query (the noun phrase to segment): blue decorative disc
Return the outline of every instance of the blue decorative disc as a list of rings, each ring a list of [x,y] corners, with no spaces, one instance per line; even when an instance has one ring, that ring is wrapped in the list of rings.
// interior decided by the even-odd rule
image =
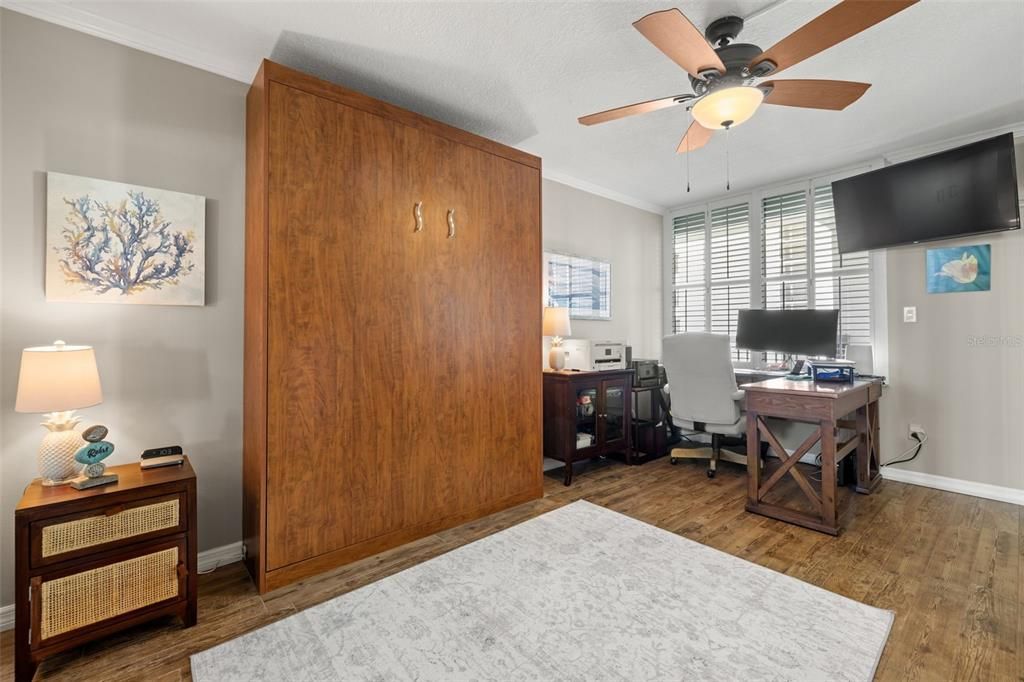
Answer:
[[[74,458],[77,462],[87,465],[99,462],[108,457],[114,450],[114,445],[107,441],[98,441],[100,442],[89,443],[77,451]]]

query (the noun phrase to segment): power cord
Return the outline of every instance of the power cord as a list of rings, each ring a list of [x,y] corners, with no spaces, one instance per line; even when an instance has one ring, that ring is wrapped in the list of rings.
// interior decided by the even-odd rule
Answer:
[[[880,466],[884,467],[910,462],[917,458],[928,438],[926,433],[923,439],[919,434],[915,432],[911,436],[918,444],[909,448],[898,456],[896,460],[884,463]],[[904,458],[909,452],[913,452],[912,456]]]

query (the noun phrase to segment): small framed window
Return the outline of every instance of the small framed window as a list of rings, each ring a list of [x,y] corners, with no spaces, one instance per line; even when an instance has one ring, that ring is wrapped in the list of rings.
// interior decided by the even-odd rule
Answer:
[[[549,252],[545,252],[545,301],[548,306],[569,308],[571,318],[598,320],[610,320],[610,263],[592,258]]]

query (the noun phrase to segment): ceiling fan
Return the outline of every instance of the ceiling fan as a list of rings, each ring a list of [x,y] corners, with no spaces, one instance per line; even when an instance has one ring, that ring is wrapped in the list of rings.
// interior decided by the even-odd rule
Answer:
[[[707,27],[704,36],[680,10],[674,8],[649,14],[633,23],[634,27],[668,57],[688,72],[694,94],[683,94],[629,105],[581,117],[578,122],[587,126],[683,104],[691,111],[694,119],[677,147],[677,153],[684,153],[704,146],[716,130],[733,128],[751,118],[761,103],[828,110],[842,110],[861,97],[871,84],[831,80],[758,80],[777,73],[837,44],[914,4],[919,0],[844,0],[763,52],[755,45],[734,42],[744,25],[742,18],[729,16],[715,20]]]

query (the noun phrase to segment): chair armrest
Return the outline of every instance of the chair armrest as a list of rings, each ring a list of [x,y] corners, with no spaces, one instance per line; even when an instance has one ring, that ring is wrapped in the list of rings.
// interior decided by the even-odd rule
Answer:
[[[741,390],[738,390],[732,394],[731,397],[734,401],[740,401],[744,399],[745,395],[745,391]]]

